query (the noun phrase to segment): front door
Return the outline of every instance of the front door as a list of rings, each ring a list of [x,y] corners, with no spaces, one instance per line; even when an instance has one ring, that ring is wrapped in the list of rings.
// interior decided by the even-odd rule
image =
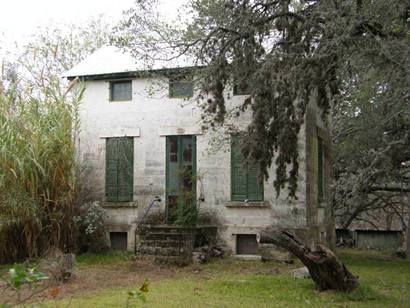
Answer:
[[[168,223],[174,223],[177,218],[177,212],[178,206],[193,206],[195,201],[196,181],[196,136],[188,135],[184,135],[180,136],[167,136],[166,139],[166,212]]]

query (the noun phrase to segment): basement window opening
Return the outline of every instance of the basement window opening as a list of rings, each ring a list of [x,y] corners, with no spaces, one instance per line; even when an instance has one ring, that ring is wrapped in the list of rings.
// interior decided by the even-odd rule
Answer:
[[[126,251],[127,249],[128,243],[127,232],[110,232],[110,237],[111,249],[113,250],[122,251]]]
[[[259,254],[258,251],[258,244],[256,238],[256,234],[237,234],[236,237],[236,254],[241,255],[255,255]]]

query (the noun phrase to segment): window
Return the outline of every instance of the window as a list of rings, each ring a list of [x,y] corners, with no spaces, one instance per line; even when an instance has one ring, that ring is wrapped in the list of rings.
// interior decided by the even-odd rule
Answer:
[[[193,96],[193,81],[186,77],[184,78],[171,78],[169,81],[169,97],[172,98],[188,98]]]
[[[122,251],[126,251],[127,249],[128,240],[127,236],[127,232],[110,232],[110,237],[111,249],[113,250]]]
[[[231,195],[232,201],[263,201],[263,179],[259,164],[246,159],[242,153],[240,144],[241,138],[237,136],[232,136],[231,153]]]
[[[234,80],[233,91],[233,95],[248,95],[250,94],[250,90],[248,82],[245,80],[238,80],[238,78],[235,78]]]
[[[111,81],[110,84],[110,101],[128,101],[132,99],[132,82],[131,80],[128,80],[124,81]]]
[[[254,255],[258,254],[258,245],[255,234],[237,234],[236,237],[236,253],[239,255]]]
[[[324,198],[324,177],[325,179],[324,172],[324,161],[325,163],[324,155],[325,149],[324,142],[322,138],[318,137],[317,144],[318,144],[317,155],[318,153],[318,158],[317,163],[318,161],[317,170],[318,173],[317,178],[317,182],[318,190],[317,188],[319,202],[323,200]]]
[[[125,202],[133,200],[133,170],[134,142],[133,138],[125,137],[119,138],[106,138],[106,197],[107,201],[116,202]]]

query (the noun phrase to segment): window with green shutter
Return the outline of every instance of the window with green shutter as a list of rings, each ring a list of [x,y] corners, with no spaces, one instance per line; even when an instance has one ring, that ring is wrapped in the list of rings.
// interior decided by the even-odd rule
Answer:
[[[249,85],[246,81],[242,81],[234,80],[233,90],[233,94],[234,96],[245,95],[249,95],[250,93],[250,89]]]
[[[119,138],[107,138],[106,141],[106,200],[113,202],[127,202],[133,200],[133,168],[134,146],[134,142],[133,138],[127,137],[123,137]]]
[[[124,81],[111,81],[110,84],[110,101],[127,101],[132,100],[132,80],[126,80]]]
[[[317,184],[318,188],[317,193],[318,191],[318,201],[321,202],[324,198],[324,160],[325,162],[324,155],[325,149],[324,142],[322,138],[318,137],[317,144],[318,145],[317,152],[318,155],[317,160],[318,165],[317,166],[317,174],[318,172],[317,179]]]
[[[231,195],[232,201],[263,201],[264,198],[263,193],[263,178],[259,164],[245,158],[241,151],[240,136],[236,135],[232,136],[231,151]]]

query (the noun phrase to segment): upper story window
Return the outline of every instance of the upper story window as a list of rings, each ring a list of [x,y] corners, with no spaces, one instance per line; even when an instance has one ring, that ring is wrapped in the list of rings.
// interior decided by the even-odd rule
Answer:
[[[234,81],[233,90],[233,95],[237,96],[238,95],[249,95],[250,93],[250,88],[248,82],[245,80],[237,80],[235,77]]]
[[[127,101],[132,100],[132,80],[126,80],[124,81],[111,81],[110,84],[110,101]]]
[[[193,82],[191,78],[185,77],[183,78],[170,78],[169,81],[169,97],[172,98],[188,98],[193,96]]]

